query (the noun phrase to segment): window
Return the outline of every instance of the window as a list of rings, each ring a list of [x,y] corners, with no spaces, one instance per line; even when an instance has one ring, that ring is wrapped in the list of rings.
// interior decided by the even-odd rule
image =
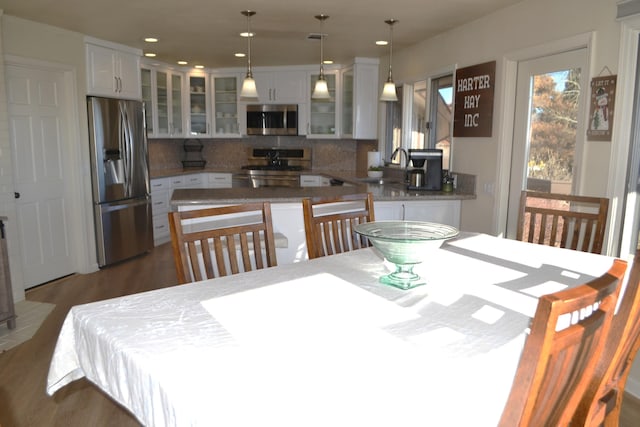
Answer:
[[[385,144],[385,151],[387,158],[398,148],[402,146],[402,115],[403,95],[403,91],[402,87],[397,87],[396,90],[398,98],[398,102],[386,102],[386,121]],[[400,156],[396,156],[395,163],[400,164]]]
[[[426,148],[435,148],[443,150],[443,169],[450,169],[450,163],[451,134],[453,117],[452,115],[453,95],[453,75],[447,75],[431,80],[430,118],[429,119],[431,132],[429,134],[429,146]]]
[[[443,150],[443,169],[449,169],[450,159],[452,115],[453,75],[451,74],[431,79],[430,86],[428,80],[418,81],[413,84],[404,86],[404,91],[411,97],[405,105],[403,98],[403,88],[397,87],[399,101],[386,103],[386,119],[385,152],[388,157],[399,147],[407,149],[437,148]],[[399,165],[405,160],[400,156],[396,156],[392,163]],[[403,134],[403,114],[405,114],[406,125],[408,133]],[[404,106],[407,111],[402,111]]]

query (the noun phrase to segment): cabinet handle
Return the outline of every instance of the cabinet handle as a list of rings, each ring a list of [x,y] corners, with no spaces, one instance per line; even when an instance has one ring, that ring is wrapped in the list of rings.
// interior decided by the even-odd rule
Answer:
[[[277,97],[276,94],[276,90],[274,87],[273,92],[273,100],[275,101]]]

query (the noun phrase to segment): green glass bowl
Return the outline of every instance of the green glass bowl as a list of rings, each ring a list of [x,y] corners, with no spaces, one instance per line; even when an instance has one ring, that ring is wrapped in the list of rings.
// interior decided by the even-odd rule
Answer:
[[[383,283],[403,289],[410,289],[425,284],[421,277],[413,272],[414,265],[421,263],[431,252],[439,248],[445,240],[455,237],[460,233],[457,228],[448,225],[436,223],[413,221],[377,221],[357,225],[353,228],[355,232],[368,238],[375,248],[379,250],[385,258],[396,266],[396,271],[379,279]]]

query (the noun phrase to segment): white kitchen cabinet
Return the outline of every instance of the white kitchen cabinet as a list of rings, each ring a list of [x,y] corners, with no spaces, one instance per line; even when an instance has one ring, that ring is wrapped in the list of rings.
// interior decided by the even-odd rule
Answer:
[[[341,133],[343,137],[358,139],[377,139],[378,95],[378,84],[379,60],[375,58],[355,58],[354,64],[341,71],[342,108],[341,121],[342,129]]]
[[[155,124],[154,111],[155,105],[154,98],[154,85],[153,80],[155,77],[154,73],[151,67],[147,67],[143,66],[140,71],[141,73],[141,92],[142,100],[145,105],[145,122],[147,133],[150,137],[155,135]]]
[[[86,41],[87,83],[87,94],[91,95],[141,100],[140,51],[87,37]]]
[[[151,193],[153,232],[155,246],[168,242],[170,239],[170,234],[168,222],[168,216],[170,200],[172,192],[171,179],[167,177],[165,178],[157,178],[151,180]]]
[[[207,173],[208,177],[207,181],[206,188],[232,188],[232,173],[221,173],[217,172],[215,173]]]
[[[256,82],[256,86],[258,93],[258,103],[275,104],[297,104],[306,103],[306,90],[307,86],[306,81],[307,75],[306,71],[300,70],[293,70],[284,68],[276,70],[254,70],[253,75]]]
[[[183,96],[183,87],[184,77],[183,73],[173,71],[164,69],[155,69],[156,79],[155,93],[156,95],[156,108],[155,112],[157,119],[154,136],[159,137],[184,137]]]
[[[461,200],[430,200],[428,201],[377,201],[374,203],[376,220],[401,220],[424,221],[440,223],[450,225],[459,228],[460,224]]]
[[[210,113],[210,94],[208,76],[202,73],[188,75],[189,88],[188,95],[188,114],[189,134],[192,136],[208,136],[212,135]]]
[[[168,221],[168,213],[170,210],[170,201],[174,189],[183,188],[201,188],[212,187],[211,182],[212,179],[210,175],[216,175],[219,179],[214,179],[214,182],[218,182],[220,188],[222,186],[220,179],[227,181],[231,187],[231,174],[221,173],[195,173],[170,177],[156,178],[152,179],[150,183],[151,190],[152,210],[152,215],[154,238],[154,245],[156,246],[170,241],[170,233]]]
[[[194,173],[196,174],[191,174],[176,176],[171,178],[171,183],[172,189],[183,188],[203,188],[203,177],[201,173]]]
[[[239,137],[241,134],[241,127],[238,103],[239,88],[241,83],[240,78],[240,74],[236,73],[230,75],[220,74],[212,74],[211,77],[213,89],[213,137]]]
[[[300,175],[300,187],[316,187],[331,186],[330,178],[325,176],[319,175],[306,175],[302,174],[304,175]]]
[[[318,73],[313,73],[309,75],[310,90],[309,93],[309,105],[307,138],[334,138],[338,136],[338,128],[337,124],[338,120],[337,96],[338,86],[338,71],[325,72],[325,77],[330,95],[330,99],[313,99],[311,95],[313,91],[319,75]]]

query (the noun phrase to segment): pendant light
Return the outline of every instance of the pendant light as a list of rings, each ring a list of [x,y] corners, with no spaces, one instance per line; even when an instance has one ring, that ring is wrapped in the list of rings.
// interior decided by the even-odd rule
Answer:
[[[251,63],[251,40],[253,36],[250,29],[250,17],[256,14],[256,11],[247,10],[240,13],[247,17],[247,32],[246,34],[248,47],[247,50],[247,71],[245,79],[243,81],[241,90],[240,97],[245,98],[258,98],[258,95],[255,81],[252,74]]]
[[[384,85],[382,93],[380,99],[382,101],[392,101],[390,102],[398,101],[395,84],[394,84],[392,76],[392,63],[393,41],[393,25],[399,21],[393,19],[389,19],[384,22],[389,25],[390,30],[389,51],[389,69],[388,78]]]
[[[312,99],[330,99],[330,94],[328,89],[327,82],[324,75],[324,71],[323,48],[323,44],[324,34],[322,31],[324,21],[329,18],[329,16],[322,14],[314,16],[320,21],[320,73],[318,79],[315,84],[314,90],[312,94]]]

